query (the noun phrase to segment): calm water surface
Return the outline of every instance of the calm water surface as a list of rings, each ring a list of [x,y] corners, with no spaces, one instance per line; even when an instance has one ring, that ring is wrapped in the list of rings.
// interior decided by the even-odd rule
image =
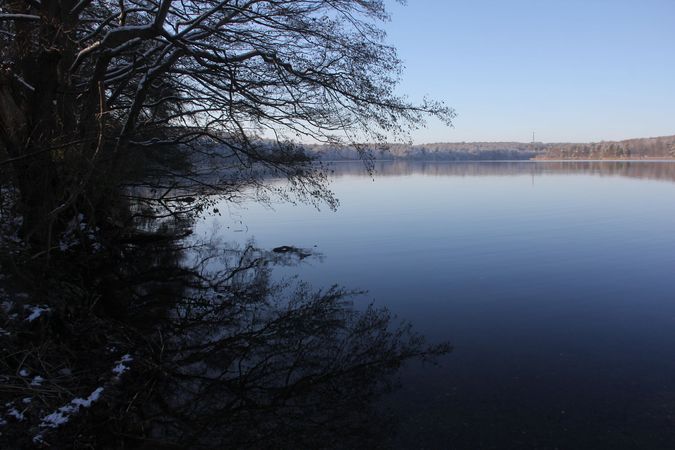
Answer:
[[[260,247],[287,245],[313,249],[324,255],[287,271],[319,287],[335,284],[369,291],[360,301],[385,306],[402,319],[408,320],[431,341],[450,341],[455,349],[436,366],[414,365],[401,372],[402,388],[384,402],[400,416],[400,433],[389,445],[401,448],[558,448],[562,449],[597,448],[675,449],[675,162],[514,163],[380,163],[374,178],[365,174],[360,163],[336,163],[333,188],[341,203],[337,212],[284,204],[268,208],[255,204],[236,207],[221,205],[222,217],[205,219],[196,230],[205,235],[215,229],[226,240],[242,242],[253,238]]]

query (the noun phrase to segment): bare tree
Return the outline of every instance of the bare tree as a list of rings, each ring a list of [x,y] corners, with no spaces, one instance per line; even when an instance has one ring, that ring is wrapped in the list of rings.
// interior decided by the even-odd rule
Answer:
[[[402,67],[394,48],[386,44],[379,23],[388,19],[383,0],[103,0],[0,0],[0,150],[7,152],[4,164],[11,166],[23,216],[25,237],[49,246],[55,229],[75,215],[84,214],[90,221],[109,222],[111,193],[119,191],[131,168],[147,168],[138,155],[164,156],[191,148],[190,162],[210,144],[219,144],[218,152],[210,152],[211,168],[227,169],[225,173],[199,178],[180,170],[171,171],[174,179],[231,195],[247,182],[263,183],[261,167],[291,179],[302,196],[325,198],[328,193],[306,155],[287,143],[293,140],[338,143],[354,143],[399,138],[430,114],[450,123],[452,110],[436,102],[411,103],[394,93]],[[152,187],[165,199],[184,183],[171,181]]]

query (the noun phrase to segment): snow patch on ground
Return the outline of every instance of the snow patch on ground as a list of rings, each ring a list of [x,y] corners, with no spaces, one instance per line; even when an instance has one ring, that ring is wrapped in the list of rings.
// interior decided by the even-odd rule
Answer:
[[[25,308],[31,310],[31,314],[26,318],[26,321],[31,322],[39,318],[43,313],[51,311],[50,310],[50,308],[46,306],[40,306],[26,305]]]
[[[99,399],[104,389],[103,387],[99,387],[90,394],[86,399],[78,398],[72,399],[71,403],[77,406],[87,408],[91,407],[92,404]]]
[[[38,375],[39,376],[35,376],[31,382],[31,386],[41,386],[44,381],[44,378]]]
[[[77,414],[81,408],[90,408],[95,401],[99,400],[104,389],[103,387],[98,387],[86,398],[75,398],[69,403],[61,407],[57,410],[43,417],[39,426],[41,429],[55,429],[68,422],[73,414]],[[39,433],[33,437],[33,442],[37,444],[44,442],[44,437],[42,433]]]
[[[56,428],[69,421],[71,415],[77,413],[81,407],[84,408],[89,408],[93,403],[99,399],[104,389],[103,387],[97,387],[86,399],[80,398],[75,398],[68,404],[61,407],[56,411],[44,417],[43,418],[39,426],[42,428]]]
[[[17,421],[21,421],[25,420],[25,417],[23,413],[14,407],[12,407],[5,413],[9,416],[14,417]]]
[[[124,354],[121,359],[115,362],[115,366],[113,367],[112,372],[118,377],[128,370],[129,370],[129,366],[125,363],[130,363],[133,359],[130,354]]]
[[[39,426],[42,428],[57,428],[62,425],[68,422],[70,418],[69,416],[74,413],[78,410],[75,406],[69,404],[60,408],[56,411],[44,417],[43,418]]]
[[[51,429],[55,429],[69,422],[71,418],[83,408],[90,408],[94,403],[100,399],[104,391],[104,387],[98,387],[86,398],[75,398],[51,413],[44,416],[40,422],[39,427],[42,431],[33,436],[33,443],[39,445],[46,444],[44,433]],[[125,354],[119,360],[115,361],[112,370],[116,378],[118,377],[129,369],[128,364],[133,361],[133,357],[129,354]],[[37,375],[30,384],[35,385],[39,385],[45,380]],[[32,397],[27,397],[22,400],[26,405],[32,401]]]

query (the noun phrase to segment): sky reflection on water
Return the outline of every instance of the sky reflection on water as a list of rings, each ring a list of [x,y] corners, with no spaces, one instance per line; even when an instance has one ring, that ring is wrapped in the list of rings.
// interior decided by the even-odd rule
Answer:
[[[198,226],[198,233],[207,233],[218,222],[223,238],[241,242],[253,237],[262,248],[286,245],[315,249],[325,255],[321,261],[313,260],[280,275],[294,274],[318,287],[339,284],[368,291],[363,300],[387,307],[433,341],[449,340],[455,349],[438,368],[415,366],[404,371],[402,389],[390,399],[389,406],[406,415],[395,445],[410,448],[675,448],[675,182],[674,162],[539,163],[380,163],[373,180],[358,163],[337,163],[333,188],[342,205],[337,212],[318,211],[309,206],[275,205],[274,210],[254,204],[241,208],[229,207],[221,218],[209,218]]]

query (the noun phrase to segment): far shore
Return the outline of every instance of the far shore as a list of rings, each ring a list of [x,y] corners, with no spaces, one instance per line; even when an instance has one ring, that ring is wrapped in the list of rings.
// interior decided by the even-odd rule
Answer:
[[[465,160],[421,159],[406,159],[402,158],[396,159],[381,159],[377,158],[370,161],[377,163],[390,162],[427,163],[472,163],[519,162],[671,162],[675,161],[675,157],[626,158],[598,158],[594,159],[576,158],[550,158],[539,157],[527,159],[469,159]],[[318,162],[327,163],[357,163],[365,161],[361,159],[332,159],[330,160],[318,160]]]

